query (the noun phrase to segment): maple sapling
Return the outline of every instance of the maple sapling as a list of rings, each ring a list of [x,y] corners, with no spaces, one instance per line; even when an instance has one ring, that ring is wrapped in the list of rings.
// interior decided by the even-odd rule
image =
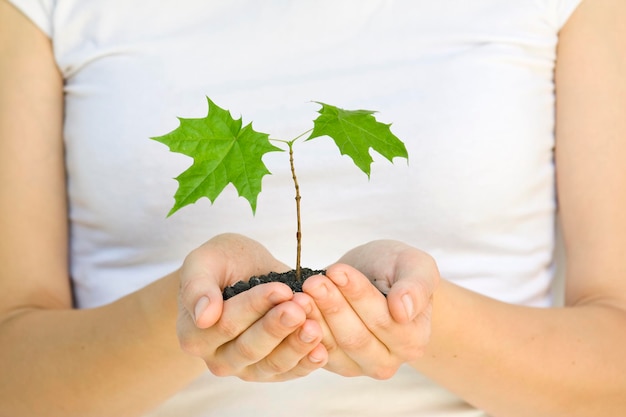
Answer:
[[[295,273],[297,282],[302,282],[301,253],[301,238],[300,189],[294,165],[294,143],[309,134],[305,141],[324,136],[331,137],[342,155],[348,155],[357,167],[369,177],[372,160],[370,149],[374,150],[392,162],[394,157],[408,158],[407,150],[403,142],[390,131],[390,124],[378,123],[370,110],[347,110],[320,102],[319,116],[313,121],[313,127],[291,140],[271,139],[268,134],[255,131],[250,123],[242,127],[242,118],[234,119],[228,111],[221,108],[207,97],[209,111],[205,118],[179,118],[180,126],[166,135],[151,138],[168,146],[170,151],[184,154],[193,158],[193,164],[176,178],[179,185],[174,197],[175,202],[167,216],[203,197],[208,197],[212,204],[228,184],[233,184],[240,196],[248,200],[254,215],[263,177],[270,173],[262,160],[265,153],[286,150],[271,143],[279,143],[287,147],[295,191],[297,228],[296,235],[296,260]]]

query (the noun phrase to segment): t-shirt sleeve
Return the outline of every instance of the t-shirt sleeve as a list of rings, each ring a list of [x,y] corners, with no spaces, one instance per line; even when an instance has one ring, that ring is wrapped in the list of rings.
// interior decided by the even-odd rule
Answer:
[[[54,8],[54,4],[55,0],[7,0],[25,15],[49,37],[52,37],[52,12]]]
[[[584,0],[557,0],[554,2],[556,8],[555,13],[556,23],[559,30],[564,26],[572,14],[576,9]]]

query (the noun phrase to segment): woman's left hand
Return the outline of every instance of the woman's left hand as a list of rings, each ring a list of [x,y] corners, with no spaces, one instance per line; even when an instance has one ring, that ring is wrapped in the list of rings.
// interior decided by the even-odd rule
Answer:
[[[310,318],[320,323],[324,331],[323,343],[328,351],[329,360],[325,368],[340,375],[349,376],[365,375],[378,379],[387,379],[394,375],[402,364],[416,359],[422,355],[431,333],[432,298],[440,278],[438,270],[433,258],[423,252],[397,241],[379,240],[357,247],[346,254],[335,264],[329,267],[325,275],[311,277],[304,282],[303,290],[311,299],[304,297],[300,299]]]

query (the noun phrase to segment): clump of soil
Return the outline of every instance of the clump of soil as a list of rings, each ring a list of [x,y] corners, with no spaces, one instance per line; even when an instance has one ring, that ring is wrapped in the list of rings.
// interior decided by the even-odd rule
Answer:
[[[302,283],[308,278],[315,275],[324,274],[326,270],[314,270],[307,268],[301,268],[301,281],[296,280],[295,270],[288,271],[283,273],[271,272],[266,275],[251,277],[248,282],[240,281],[228,287],[223,290],[223,299],[226,300],[257,285],[272,282],[280,282],[289,286],[293,292],[302,292]]]

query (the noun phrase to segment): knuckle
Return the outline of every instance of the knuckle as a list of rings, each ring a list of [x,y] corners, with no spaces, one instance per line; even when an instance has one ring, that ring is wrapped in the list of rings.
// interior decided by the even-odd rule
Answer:
[[[261,326],[264,333],[270,337],[275,340],[281,340],[285,338],[289,334],[289,330],[285,329],[282,325],[278,324],[275,321],[267,319],[267,318],[261,321]]]
[[[331,298],[328,300],[323,301],[318,303],[321,310],[322,308],[324,316],[336,316],[340,315],[343,311],[342,306],[337,303]]]
[[[299,306],[294,303],[289,302],[275,308],[267,315],[262,319],[261,324],[264,332],[274,338],[282,340],[305,322],[306,316]]]
[[[240,334],[240,330],[238,325],[236,322],[225,317],[221,317],[217,323],[216,328],[219,333],[224,336],[229,340],[236,338]]]
[[[241,340],[242,339],[236,339],[234,346],[238,355],[242,358],[248,363],[251,363],[257,360],[257,351],[255,347],[251,344]]]
[[[375,329],[389,329],[394,324],[392,318],[389,314],[381,314],[371,319],[371,323],[367,324],[374,330]]]
[[[263,361],[259,364],[259,369],[261,369],[265,374],[274,375],[282,374],[288,371],[289,369],[271,356],[269,356]]]
[[[360,350],[368,346],[371,340],[370,335],[364,332],[356,332],[342,337],[337,340],[337,344],[343,349],[347,351],[353,351]]]

